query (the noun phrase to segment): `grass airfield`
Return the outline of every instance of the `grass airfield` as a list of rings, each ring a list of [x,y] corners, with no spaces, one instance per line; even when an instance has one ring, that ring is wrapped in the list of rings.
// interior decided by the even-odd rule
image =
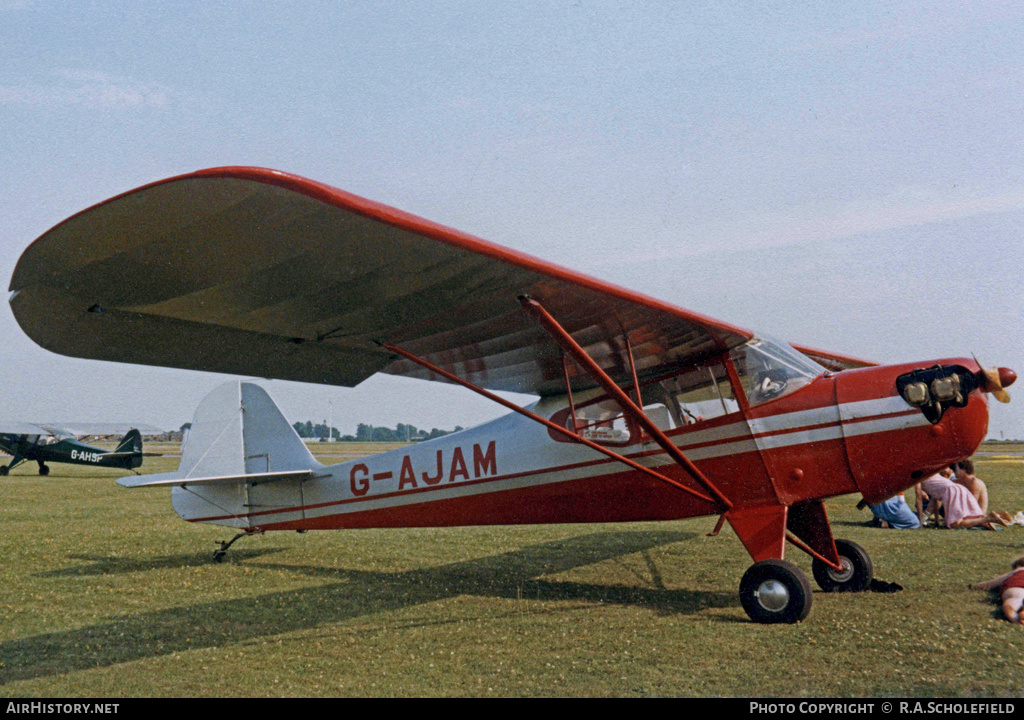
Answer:
[[[938,530],[898,531],[870,528],[853,495],[826,501],[835,534],[862,544],[872,555],[876,577],[904,585],[899,593],[825,594],[816,589],[810,618],[796,626],[761,626],[750,623],[737,600],[738,583],[751,561],[727,525],[718,537],[707,537],[715,517],[665,523],[273,533],[239,540],[220,564],[211,561],[217,543],[234,535],[230,529],[184,523],[171,510],[168,489],[124,489],[113,481],[124,472],[54,464],[48,477],[38,477],[34,464],[19,467],[0,483],[0,697],[166,697],[467,696],[1019,697],[1024,695],[1024,627],[1002,621],[992,597],[967,585],[1006,572],[1011,559],[1024,553],[1024,527],[992,532]],[[987,482],[993,509],[1024,510],[1024,444],[991,444],[975,455],[978,476]],[[347,443],[310,446],[326,463],[381,450]],[[176,445],[146,446],[165,455],[145,458],[146,473],[177,468]],[[792,548],[787,557],[810,574],[810,558]]]

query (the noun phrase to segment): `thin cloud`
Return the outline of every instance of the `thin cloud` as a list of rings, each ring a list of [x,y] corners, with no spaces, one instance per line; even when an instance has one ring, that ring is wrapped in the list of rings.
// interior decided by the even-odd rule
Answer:
[[[45,107],[79,106],[112,109],[166,108],[171,102],[171,94],[165,89],[157,85],[99,72],[75,70],[65,70],[55,73],[56,77],[52,83],[0,84],[0,103],[26,106]]]
[[[1024,191],[1015,189],[999,195],[946,197],[900,197],[881,200],[870,206],[860,204],[826,210],[811,208],[784,216],[747,218],[692,230],[685,243],[640,254],[631,253],[627,260],[621,257],[607,258],[591,255],[589,265],[593,267],[604,265],[614,260],[614,264],[658,261],[699,255],[722,250],[732,251],[761,249],[841,239],[873,232],[881,232],[990,214],[1024,210]]]

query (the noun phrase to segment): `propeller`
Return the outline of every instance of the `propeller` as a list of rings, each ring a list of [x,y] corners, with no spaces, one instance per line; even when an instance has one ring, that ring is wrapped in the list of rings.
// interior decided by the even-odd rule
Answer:
[[[1003,367],[984,367],[978,362],[980,369],[978,376],[982,389],[990,393],[999,401],[1005,403],[1010,402],[1010,395],[1003,389],[1013,384],[1017,380],[1017,375],[1012,369]]]

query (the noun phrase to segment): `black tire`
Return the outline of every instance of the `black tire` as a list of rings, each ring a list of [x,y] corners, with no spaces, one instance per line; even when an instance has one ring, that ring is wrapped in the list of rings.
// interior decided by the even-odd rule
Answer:
[[[7,476],[9,472],[9,467],[6,465],[2,465],[4,466],[0,466],[0,476]]]
[[[810,611],[812,603],[812,594],[810,584],[804,573],[791,563],[783,560],[771,559],[757,562],[746,571],[740,583],[740,602],[752,621],[765,624],[780,623],[796,623],[805,619]]]
[[[836,539],[835,543],[839,556],[840,562],[844,567],[843,571],[837,571],[815,558],[812,563],[812,573],[818,585],[826,592],[863,592],[870,588],[873,577],[873,567],[870,557],[862,547],[850,540]]]
[[[50,469],[48,466],[44,465],[40,465],[38,471],[40,476],[47,476],[49,473]]]

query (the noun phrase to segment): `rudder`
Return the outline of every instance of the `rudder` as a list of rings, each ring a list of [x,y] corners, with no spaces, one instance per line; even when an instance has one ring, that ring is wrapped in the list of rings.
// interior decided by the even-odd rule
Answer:
[[[187,437],[182,446],[182,457],[176,477],[185,480],[192,478],[236,477],[257,473],[279,473],[298,470],[314,470],[324,466],[316,460],[266,392],[254,383],[230,382],[216,388],[203,399],[196,411]],[[276,507],[289,507],[301,514],[301,489],[299,481],[285,481],[247,488],[244,482],[207,485],[196,484],[172,489],[172,501],[175,511],[185,519],[242,527],[254,527],[253,514]]]
[[[126,461],[126,468],[133,469],[141,466],[143,459],[142,448],[143,444],[141,434],[139,430],[132,428],[126,434],[115,449],[115,453],[119,454],[123,453],[130,454]]]
[[[230,382],[216,388],[203,399],[196,411],[182,450],[182,458],[178,472],[182,477],[203,477],[317,468],[321,467],[267,393],[259,386],[246,382]]]

